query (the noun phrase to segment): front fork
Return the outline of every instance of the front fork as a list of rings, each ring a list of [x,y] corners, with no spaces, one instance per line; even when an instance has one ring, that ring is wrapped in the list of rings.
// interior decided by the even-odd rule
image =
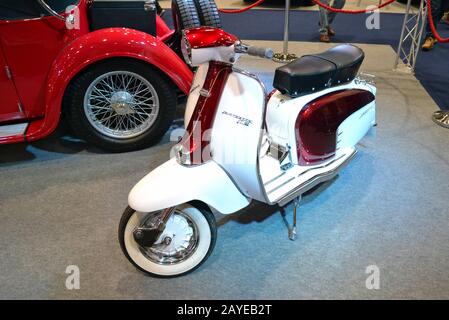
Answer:
[[[164,230],[167,222],[173,213],[176,207],[171,207],[163,210],[160,214],[156,216],[154,221],[151,221],[149,225],[146,224],[147,220],[145,219],[141,225],[135,229],[133,233],[134,239],[140,246],[145,247],[151,247],[157,240],[160,236]]]

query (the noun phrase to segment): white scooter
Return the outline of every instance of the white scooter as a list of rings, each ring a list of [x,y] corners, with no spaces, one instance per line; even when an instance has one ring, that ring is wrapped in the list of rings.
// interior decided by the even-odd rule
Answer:
[[[370,80],[357,74],[364,57],[363,50],[351,45],[340,45],[323,53],[304,56],[275,70],[274,91],[267,95],[263,85],[256,76],[232,66],[242,54],[271,58],[272,50],[247,46],[233,36],[219,29],[201,27],[184,31],[182,45],[183,56],[191,66],[198,67],[187,103],[185,114],[186,133],[174,149],[176,155],[144,177],[129,193],[129,205],[122,217],[119,228],[119,239],[124,255],[139,269],[154,276],[169,277],[182,275],[194,270],[208,258],[215,244],[217,231],[213,212],[230,214],[248,206],[253,199],[272,205],[283,206],[295,200],[294,221],[288,236],[293,240],[296,232],[296,203],[302,194],[320,183],[333,178],[349,162],[356,152],[355,145],[375,124],[375,88]]]

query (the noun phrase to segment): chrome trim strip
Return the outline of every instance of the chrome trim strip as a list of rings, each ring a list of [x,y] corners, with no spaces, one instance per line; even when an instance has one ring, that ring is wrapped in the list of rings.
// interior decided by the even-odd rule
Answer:
[[[279,189],[287,184],[293,180],[294,180],[298,177],[292,177],[290,178],[286,181],[281,184],[270,191],[267,193],[270,194],[275,191]]]
[[[8,80],[12,80],[12,73],[10,68],[8,67],[10,66],[5,66],[5,72],[8,79]]]
[[[299,195],[309,190],[320,183],[331,179],[341,171],[341,169],[345,167],[353,158],[357,152],[355,149],[352,154],[341,164],[333,170],[323,173],[313,177],[307,181],[303,183],[294,189],[286,195],[274,201],[274,202],[282,206],[286,204],[295,198]]]
[[[304,174],[310,171],[317,169],[321,169],[326,167],[329,166],[335,162],[339,160],[345,156],[347,155],[345,154],[344,154],[328,163],[318,166],[311,168],[308,169],[304,171],[300,174],[297,176],[299,177]]]
[[[271,183],[278,179],[279,178],[286,174],[286,171],[283,172],[279,175],[271,179],[264,184],[264,186],[266,186]]]
[[[291,177],[291,178],[280,185],[276,187],[272,190],[267,193],[270,194],[275,191],[287,184],[293,180],[298,178],[306,173],[317,169],[321,169],[327,167],[344,157],[346,155],[343,155],[335,159],[330,162],[323,165],[310,168],[304,171],[295,177]]]
[[[259,142],[257,147],[256,162],[256,167],[257,175],[259,183],[259,188],[264,198],[266,203],[272,204],[269,199],[263,183],[263,180],[260,173],[260,162],[259,157],[263,139],[264,131],[264,127],[267,108],[267,104],[268,102],[266,98],[267,94],[266,88],[262,81],[255,75],[249,72],[233,67],[233,71],[247,76],[254,79],[258,82],[262,89],[264,94],[263,99],[263,108]]]
[[[25,113],[24,112],[23,107],[20,101],[18,103],[18,107],[21,114]]]
[[[254,74],[244,70],[237,68],[233,66],[232,68],[234,72],[242,74],[254,79],[260,84],[263,90],[264,94],[265,95],[264,100],[266,100],[267,91],[265,86],[262,81],[258,78],[258,76]]]

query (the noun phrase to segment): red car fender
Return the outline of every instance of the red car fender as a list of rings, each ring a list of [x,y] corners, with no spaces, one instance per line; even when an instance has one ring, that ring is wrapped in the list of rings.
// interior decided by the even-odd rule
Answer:
[[[57,126],[59,121],[63,96],[68,85],[73,78],[86,67],[95,63],[109,58],[124,57],[137,59],[148,63],[154,66],[166,75],[183,93],[188,94],[193,78],[193,73],[185,63],[164,43],[153,36],[136,30],[124,28],[108,28],[89,33],[75,40],[62,50],[55,60],[48,74],[45,94],[45,118],[30,124],[26,136],[26,141],[33,141],[44,137],[52,133]]]

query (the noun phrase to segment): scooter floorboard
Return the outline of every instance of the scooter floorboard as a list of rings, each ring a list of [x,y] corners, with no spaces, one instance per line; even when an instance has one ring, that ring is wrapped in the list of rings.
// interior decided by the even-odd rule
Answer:
[[[315,166],[305,166],[293,165],[285,171],[280,168],[279,161],[267,155],[260,158],[260,168],[263,184],[270,203],[285,204],[318,184],[332,178],[349,162],[356,152],[355,148],[346,148],[341,150],[331,159],[325,162]]]

